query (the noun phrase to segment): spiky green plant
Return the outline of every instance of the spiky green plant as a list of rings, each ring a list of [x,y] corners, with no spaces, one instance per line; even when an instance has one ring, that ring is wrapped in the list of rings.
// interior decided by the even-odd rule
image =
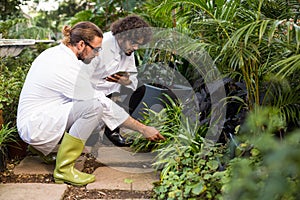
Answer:
[[[9,123],[5,124],[3,124],[1,128],[0,126],[0,150],[3,151],[4,151],[4,149],[8,144],[10,142],[16,142],[16,136],[17,130],[15,126],[11,127],[11,124]]]
[[[158,129],[162,135],[166,138],[166,140],[158,143],[149,141],[139,134],[138,133],[131,147],[138,151],[153,151],[162,147],[170,142],[170,140],[173,140],[176,135],[178,135],[180,127],[182,123],[182,107],[167,95],[163,95],[168,99],[169,103],[168,105],[165,101],[165,108],[158,113],[146,107],[143,113],[143,123],[147,125],[152,126]]]

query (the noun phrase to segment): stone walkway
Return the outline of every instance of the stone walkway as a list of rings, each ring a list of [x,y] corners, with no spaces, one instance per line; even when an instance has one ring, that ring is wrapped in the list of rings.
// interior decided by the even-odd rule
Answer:
[[[116,189],[121,190],[148,191],[153,188],[153,182],[159,181],[159,175],[149,166],[155,156],[148,153],[139,153],[135,154],[127,148],[123,148],[112,146],[100,146],[94,145],[91,147],[87,146],[84,151],[89,153],[92,152],[96,157],[98,162],[105,164],[105,166],[99,167],[93,173],[96,177],[96,181],[86,186],[87,189],[112,190]],[[67,188],[67,184],[53,184],[31,183],[17,183],[11,184],[0,184],[0,200],[60,200],[63,196],[64,193]],[[14,170],[14,174],[52,174],[54,169],[54,165],[49,165],[43,164],[39,158],[35,156],[26,156]],[[85,157],[80,157],[77,161],[75,168],[82,170],[85,161]],[[125,182],[128,181],[132,183]]]

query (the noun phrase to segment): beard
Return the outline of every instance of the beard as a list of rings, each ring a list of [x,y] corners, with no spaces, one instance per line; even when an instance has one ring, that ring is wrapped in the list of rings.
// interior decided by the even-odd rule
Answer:
[[[125,52],[126,57],[127,56],[132,56],[130,55],[134,52],[132,51],[129,51]]]
[[[134,51],[131,49],[130,48],[126,43],[126,39],[125,41],[121,40],[119,41],[118,42],[119,46],[122,51],[123,51],[126,56],[131,56],[131,55]]]
[[[81,60],[83,63],[88,64],[92,61],[93,57],[87,58],[83,55],[84,50],[83,52],[78,55],[78,60]]]
[[[85,58],[85,59],[81,61],[85,64],[87,64],[91,63],[91,62],[93,58]]]

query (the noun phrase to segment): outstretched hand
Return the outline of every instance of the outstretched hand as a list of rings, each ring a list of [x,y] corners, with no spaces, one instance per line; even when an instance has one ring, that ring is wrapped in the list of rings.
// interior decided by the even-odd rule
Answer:
[[[162,136],[158,130],[153,127],[147,126],[146,127],[145,125],[144,130],[142,133],[146,139],[151,140],[149,141],[154,141],[165,140],[164,136]]]
[[[147,126],[129,116],[123,123],[122,126],[124,126],[128,128],[139,132],[147,139],[151,141],[156,141],[165,140],[164,136],[161,135],[159,131],[155,128],[150,126]]]

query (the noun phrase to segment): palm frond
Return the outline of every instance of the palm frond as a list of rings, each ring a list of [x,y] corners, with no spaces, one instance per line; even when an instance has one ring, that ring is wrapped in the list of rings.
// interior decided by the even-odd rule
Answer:
[[[275,80],[273,79],[265,96],[263,105],[271,106],[279,109],[281,114],[285,118],[287,122],[291,122],[296,123],[300,116],[300,96],[294,94],[299,94],[300,90],[300,86],[299,85],[295,87],[290,87],[288,83],[285,81]]]
[[[274,65],[271,69],[273,71],[277,71],[276,75],[279,76],[283,76],[281,77],[285,78],[290,75],[294,73],[295,72],[300,70],[300,54],[296,55],[294,55],[285,59],[284,59],[280,61],[275,64]]]

